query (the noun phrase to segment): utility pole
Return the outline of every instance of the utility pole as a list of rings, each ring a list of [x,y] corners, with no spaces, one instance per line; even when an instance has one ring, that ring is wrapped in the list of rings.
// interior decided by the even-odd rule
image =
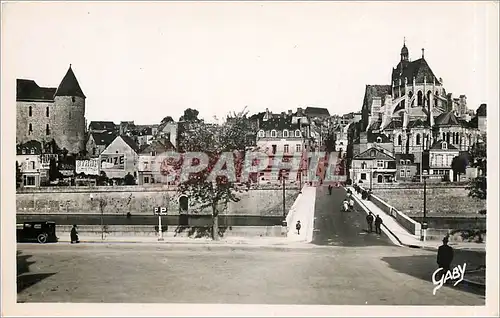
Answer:
[[[282,178],[283,194],[283,215],[284,219],[286,217],[285,202],[285,181],[284,174],[283,172],[281,176]]]

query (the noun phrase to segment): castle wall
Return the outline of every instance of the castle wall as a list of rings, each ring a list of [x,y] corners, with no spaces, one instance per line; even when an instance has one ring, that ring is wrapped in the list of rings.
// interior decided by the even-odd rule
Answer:
[[[50,127],[55,119],[54,112],[54,103],[50,101],[30,102],[22,102],[18,101],[16,104],[16,143],[23,143],[31,140],[44,141],[52,139],[52,136],[46,136],[46,123]],[[32,132],[29,132],[29,124],[32,124]],[[46,116],[47,106],[49,109],[49,117]],[[30,106],[32,111],[30,117],[29,110]]]
[[[54,102],[47,101],[33,102],[17,102],[16,109],[17,107],[16,143],[23,143],[32,140],[36,140],[42,142],[48,142],[53,138],[61,149],[65,148],[71,153],[77,153],[84,149],[85,133],[85,99],[78,97],[74,97],[74,103],[72,97],[56,97]],[[32,127],[32,132],[28,131],[30,123]],[[29,110],[30,106],[32,111],[30,117]],[[46,130],[48,124],[49,130],[49,135]]]

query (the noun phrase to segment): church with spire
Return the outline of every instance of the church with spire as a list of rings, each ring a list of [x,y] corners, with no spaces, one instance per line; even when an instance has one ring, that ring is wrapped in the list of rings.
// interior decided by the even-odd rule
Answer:
[[[43,144],[49,143],[53,140],[59,149],[66,149],[69,154],[77,154],[85,149],[85,129],[86,125],[85,116],[85,102],[86,98],[70,65],[65,75],[57,88],[51,87],[41,87],[34,80],[28,79],[17,79],[16,104],[17,123],[16,128],[16,144],[22,144],[32,141],[37,141]]]
[[[451,94],[447,93],[443,83],[443,79],[435,74],[425,58],[425,50],[422,48],[421,57],[415,60],[411,60],[409,50],[404,40],[398,64],[392,70],[390,85],[366,85],[362,109],[362,121],[352,133],[354,146],[354,155],[378,143],[393,154],[395,158],[410,155],[421,170],[428,168],[425,157],[433,146],[443,141],[458,151],[468,151],[482,136],[472,117],[475,115],[467,109],[465,95],[461,95],[459,99],[453,98]]]

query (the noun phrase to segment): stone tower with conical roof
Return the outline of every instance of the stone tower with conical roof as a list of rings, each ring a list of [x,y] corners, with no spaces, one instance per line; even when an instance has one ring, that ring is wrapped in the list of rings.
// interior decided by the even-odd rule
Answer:
[[[78,153],[85,148],[85,101],[86,97],[83,92],[70,65],[69,69],[59,85],[54,95],[54,115],[55,119],[53,124],[54,138],[57,144],[61,149],[65,148],[71,153]]]
[[[17,94],[16,99],[17,109],[16,132],[16,143],[23,143],[31,140],[35,140],[41,142],[50,142],[53,138],[60,150],[66,148],[69,153],[76,154],[85,149],[85,101],[86,97],[83,92],[70,65],[66,74],[57,88],[45,87],[38,86],[35,81],[24,79],[17,79]]]

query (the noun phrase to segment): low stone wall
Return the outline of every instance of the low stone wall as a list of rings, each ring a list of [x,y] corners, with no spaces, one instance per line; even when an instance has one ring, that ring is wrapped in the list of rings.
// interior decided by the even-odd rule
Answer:
[[[423,189],[423,182],[395,182],[393,183],[376,183],[372,184],[372,190],[393,189]],[[427,180],[427,188],[431,189],[432,188],[448,189],[459,188],[465,188],[468,184],[468,182],[446,182],[448,183],[440,182],[435,182]],[[368,188],[369,188],[369,185],[362,185]]]
[[[417,222],[403,213],[402,213],[392,206],[388,204],[376,195],[372,194],[370,198],[371,202],[383,211],[389,215],[395,218],[398,223],[410,233],[414,235],[420,235],[421,228],[421,224]]]
[[[427,216],[426,218],[429,228],[442,229],[456,230],[461,229],[467,230],[472,229],[486,229],[486,216],[480,216],[474,217],[466,216]],[[414,220],[418,222],[423,222],[423,217],[413,217]]]
[[[96,215],[101,214],[100,202],[106,202],[102,212],[107,215],[124,216],[128,213],[135,215],[152,215],[154,207],[167,206],[169,215],[179,215],[179,193],[166,186],[153,187],[125,186],[123,187],[51,187],[32,189],[22,189],[16,193],[16,205],[17,214],[59,215]],[[266,188],[252,189],[238,195],[240,202],[230,202],[226,210],[219,213],[223,215],[275,216],[283,216],[283,189],[275,186]],[[298,195],[299,189],[295,187],[287,187],[285,193],[285,211],[289,210]],[[211,215],[212,212],[210,208],[201,209],[189,206],[188,215]]]
[[[409,232],[414,235],[420,235],[421,227],[421,223],[417,222],[403,213],[402,213],[392,206],[388,204],[375,195],[371,194],[370,201],[374,203],[378,207],[386,213],[390,215],[396,219],[398,223],[402,226]]]
[[[101,225],[101,215],[89,214],[78,215],[78,214],[65,215],[57,214],[46,214],[42,215],[34,214],[16,214],[16,220],[18,224],[31,221],[52,221],[59,225]],[[227,215],[218,216],[220,226],[267,226],[282,225],[283,216],[249,216]],[[141,225],[158,225],[158,217],[153,215],[133,215],[129,218],[124,216],[106,215],[102,215],[102,223],[106,225],[136,226]],[[210,226],[212,223],[212,215],[167,215],[162,217],[162,221],[163,225],[203,226]]]
[[[477,215],[477,212],[486,208],[486,200],[480,200],[468,196],[469,191],[464,187],[441,187],[428,187],[426,190],[426,207],[427,215],[449,216],[472,215]],[[423,216],[423,198],[424,196],[422,184],[417,188],[394,188],[388,189],[374,188],[373,193],[388,204],[394,207],[403,213],[411,217],[416,216]]]
[[[78,227],[79,238],[84,241],[86,236],[91,238],[101,237],[102,233],[104,232],[104,237],[110,236],[115,237],[126,236],[131,237],[158,236],[155,226],[149,225],[109,225],[104,227],[104,231],[101,226],[95,225],[83,225]],[[281,226],[221,226],[218,231],[222,237],[283,237],[286,235]],[[211,227],[168,226],[164,226],[163,237],[179,237],[202,238],[211,238]],[[71,225],[56,225],[56,235],[60,238],[70,238]]]

